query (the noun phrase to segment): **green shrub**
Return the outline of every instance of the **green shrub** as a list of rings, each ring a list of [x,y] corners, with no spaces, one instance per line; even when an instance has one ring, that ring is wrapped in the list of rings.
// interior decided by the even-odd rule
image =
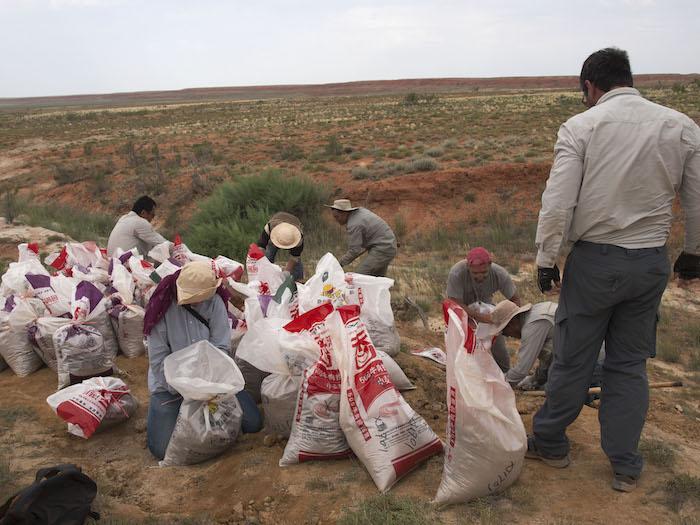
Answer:
[[[367,179],[371,177],[371,172],[367,167],[363,166],[357,166],[352,169],[351,174],[353,179],[359,180],[363,179]]]
[[[293,161],[300,160],[305,158],[305,154],[303,149],[299,146],[290,142],[289,144],[278,144],[276,156],[277,160],[289,161]]]
[[[302,177],[286,177],[278,170],[269,170],[261,174],[244,177],[220,185],[209,198],[199,205],[199,209],[191,221],[185,236],[185,241],[191,249],[198,253],[210,256],[223,255],[240,261],[244,260],[249,245],[257,240],[263,227],[271,215],[279,211],[286,211],[299,217],[308,231],[321,223],[321,205],[325,202],[327,195],[325,189],[317,183]]]
[[[432,147],[426,150],[424,153],[430,157],[440,157],[444,154],[444,150],[442,147],[436,146],[437,147]]]
[[[106,240],[115,223],[114,217],[110,215],[101,213],[92,213],[61,205],[51,203],[43,204],[33,204],[23,201],[18,206],[18,212],[27,217],[26,224],[33,226],[40,226],[56,230],[69,236],[78,241],[85,241],[92,240],[102,244]]]
[[[439,163],[432,158],[428,157],[423,157],[412,160],[409,165],[408,173],[418,172],[422,172],[433,171],[439,168]]]
[[[327,156],[335,157],[339,156],[343,153],[344,149],[342,145],[339,141],[336,135],[331,135],[329,138],[325,146],[324,151]]]

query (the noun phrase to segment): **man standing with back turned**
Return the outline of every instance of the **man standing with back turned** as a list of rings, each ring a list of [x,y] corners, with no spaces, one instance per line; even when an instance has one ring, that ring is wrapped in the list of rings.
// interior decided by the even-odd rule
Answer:
[[[688,116],[645,100],[634,87],[627,52],[611,47],[593,53],[584,62],[579,79],[587,111],[570,118],[559,130],[553,165],[543,194],[536,239],[539,288],[544,292],[559,284],[559,271],[555,263],[562,245],[574,245],[567,259],[555,321],[554,358],[549,374],[546,402],[534,417],[527,455],[559,468],[568,466],[570,449],[565,430],[580,414],[603,340],[606,345],[599,416],[602,447],[610,461],[614,475],[612,489],[628,492],[635,488],[644,463],[637,447],[648,407],[646,359],[655,355],[657,311],[670,272],[666,246],[673,216],[672,209],[675,193],[679,191],[685,214],[685,245],[673,268],[681,279],[692,279],[700,274],[700,129]]]

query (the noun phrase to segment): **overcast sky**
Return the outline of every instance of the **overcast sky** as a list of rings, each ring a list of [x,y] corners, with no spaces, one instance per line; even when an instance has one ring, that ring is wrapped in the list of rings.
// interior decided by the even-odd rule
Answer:
[[[582,61],[591,52],[613,44],[629,51],[634,73],[700,73],[700,1],[696,0],[522,0],[433,0],[318,1],[304,0],[0,0],[0,97],[36,96],[264,84],[317,83],[378,79],[452,77],[578,75]]]

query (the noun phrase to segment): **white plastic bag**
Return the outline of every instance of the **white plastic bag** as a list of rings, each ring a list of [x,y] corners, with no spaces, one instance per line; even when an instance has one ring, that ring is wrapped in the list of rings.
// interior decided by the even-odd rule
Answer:
[[[28,330],[31,338],[36,345],[35,350],[45,364],[53,371],[57,373],[57,362],[56,351],[53,340],[53,336],[58,329],[72,323],[70,319],[58,317],[40,317],[31,323]]]
[[[413,390],[416,388],[393,358],[387,354],[377,349],[377,354],[382,360],[392,382],[399,391],[404,391]]]
[[[357,304],[338,308],[344,325],[338,350],[342,382],[342,393],[340,407],[340,420],[342,428],[354,453],[362,462],[380,491],[386,492],[401,478],[430,457],[442,451],[442,443],[424,419],[413,410],[394,386],[384,365],[371,341],[359,316],[360,312]]]
[[[145,353],[144,339],[143,334],[144,326],[145,310],[138,305],[115,303],[109,310],[110,319],[121,351],[126,357],[131,358],[137,357]]]
[[[107,309],[109,301],[104,296],[102,292],[92,283],[83,280],[76,285],[72,299],[71,308],[74,320],[79,322],[88,323],[99,331],[103,338],[106,355],[113,361],[116,357],[119,350],[119,346],[117,338],[111,323]]]
[[[491,355],[479,342],[464,310],[451,301],[445,301],[444,306],[448,326],[446,335],[447,361],[447,404],[448,408],[447,441],[442,480],[434,501],[439,504],[461,503],[500,492],[517,480],[523,465],[527,444],[525,429],[516,407],[514,394]]]
[[[355,304],[360,306],[360,318],[364,323],[376,349],[382,351],[391,356],[397,355],[400,350],[400,337],[396,329],[391,304],[390,290],[394,283],[392,279],[384,277],[377,277],[354,273],[346,273],[345,280],[347,285],[345,293],[345,300],[347,304]]]
[[[43,302],[35,298],[24,299],[20,298],[15,300],[15,307],[7,316],[3,315],[0,319],[0,354],[16,375],[21,376],[28,376],[43,366],[42,360],[36,352],[34,346],[30,340],[28,331],[31,324],[47,313]]]
[[[171,251],[174,246],[172,242],[167,240],[155,246],[148,252],[147,256],[151,259],[159,263],[162,263],[170,258]]]
[[[302,314],[316,307],[325,302],[330,302],[336,307],[346,304],[345,293],[347,288],[347,284],[345,280],[345,273],[335,257],[331,253],[327,253],[318,261],[314,275],[302,286],[298,286],[299,302],[299,309]]]
[[[320,355],[318,344],[308,332],[291,332],[283,328],[284,321],[279,319],[264,319],[246,334],[237,351],[237,358],[243,360],[253,366],[255,370],[271,374],[262,380],[259,386],[264,412],[265,427],[268,433],[277,434],[287,438],[290,433],[299,389],[304,371],[318,360]],[[252,377],[262,377],[262,374],[254,375]],[[246,389],[252,386],[247,383]]]
[[[319,347],[320,357],[311,367],[305,370],[298,396],[289,439],[279,464],[283,466],[313,460],[336,459],[348,457],[351,452],[339,421],[340,387],[340,372],[336,363],[334,347],[339,342],[339,333],[342,328],[340,318],[330,303],[326,303],[302,315],[287,325],[285,329],[292,332],[309,332],[315,339]]]
[[[166,357],[164,361],[164,372],[167,383],[182,395],[183,399],[176,424],[167,447],[161,466],[180,465],[199,463],[218,455],[234,444],[241,428],[243,412],[235,395],[243,388],[244,382],[243,377],[235,363],[231,358],[204,339]]]
[[[42,300],[47,309],[52,316],[60,317],[70,313],[70,295],[65,295],[57,293],[53,286],[52,278],[42,274],[26,274],[25,277],[34,296]]]
[[[2,284],[0,287],[0,294],[6,297],[13,294],[18,296],[22,295],[26,295],[29,289],[29,284],[25,278],[26,274],[37,274],[49,276],[49,274],[38,259],[30,259],[25,262],[13,262],[9,264],[8,268],[1,278]]]
[[[66,244],[67,257],[67,265],[71,267],[79,265],[85,268],[92,267],[106,269],[107,263],[100,250],[94,242],[87,241],[82,243],[75,242]]]
[[[284,281],[283,271],[279,266],[272,263],[266,258],[263,251],[255,244],[251,244],[248,253],[246,261],[246,268],[248,279],[248,285],[256,290],[259,295],[274,295],[279,287]]]
[[[126,420],[134,413],[138,405],[136,399],[132,396],[128,387],[122,380],[114,377],[94,377],[69,387],[49,396],[46,401],[55,413],[68,424],[68,432],[79,437],[86,439],[101,428],[109,427]]]

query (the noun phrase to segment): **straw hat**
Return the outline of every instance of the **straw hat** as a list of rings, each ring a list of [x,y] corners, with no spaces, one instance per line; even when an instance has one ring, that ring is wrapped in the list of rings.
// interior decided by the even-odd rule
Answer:
[[[290,249],[299,245],[302,239],[302,235],[299,228],[289,223],[282,222],[275,226],[270,232],[270,240],[278,249]]]
[[[217,278],[211,263],[206,261],[196,261],[187,263],[182,269],[176,281],[176,284],[178,305],[183,305],[197,303],[205,301],[213,297],[222,280]]]
[[[511,301],[505,300],[497,304],[491,314],[492,318],[492,323],[496,328],[496,332],[501,332],[512,319],[512,318],[521,313],[530,310],[532,306],[530,302],[520,307]]]
[[[358,207],[352,207],[350,200],[346,199],[336,199],[332,205],[324,205],[324,206],[341,211],[346,212],[354,211],[358,209]]]

